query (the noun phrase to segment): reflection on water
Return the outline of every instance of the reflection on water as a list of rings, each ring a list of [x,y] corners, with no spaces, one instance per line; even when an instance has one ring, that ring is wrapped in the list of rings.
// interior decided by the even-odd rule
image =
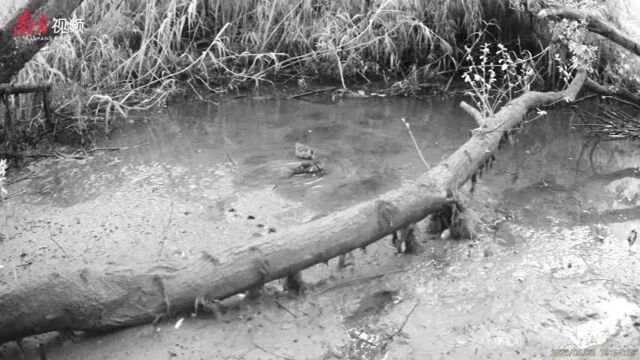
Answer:
[[[400,118],[407,118],[420,148],[429,163],[434,164],[450,154],[468,138],[468,131],[476,126],[459,108],[457,100],[391,98],[347,99],[337,104],[314,103],[297,100],[268,100],[237,99],[216,106],[208,103],[186,103],[174,105],[161,114],[141,114],[130,119],[133,124],[123,129],[110,146],[144,145],[93,159],[89,162],[75,162],[55,167],[45,175],[42,182],[33,184],[34,193],[55,201],[59,205],[68,205],[93,198],[130,179],[126,176],[129,171],[145,164],[165,168],[176,191],[186,191],[186,182],[196,189],[216,175],[213,167],[226,163],[234,166],[232,184],[240,191],[268,188],[289,199],[302,202],[318,211],[329,211],[369,199],[415,178],[425,170]],[[598,174],[640,165],[639,157],[632,157],[639,150],[631,144],[602,143],[593,151],[584,149],[584,137],[570,129],[567,112],[559,111],[524,126],[514,144],[499,152],[495,168],[483,177],[481,184],[504,192],[506,201],[555,203],[556,208],[565,202],[573,212],[578,190],[586,189],[597,203],[606,183],[591,189],[589,179]],[[293,151],[296,141],[313,147],[326,170],[324,176],[291,176],[291,170],[300,163]],[[143,186],[154,177],[136,179]],[[634,197],[627,190],[625,196]]]
[[[136,122],[124,130],[111,146],[146,145],[117,153],[119,163],[114,164],[112,159],[94,162],[80,172],[84,175],[73,180],[74,185],[65,187],[65,201],[58,202],[68,205],[105,188],[92,182],[87,173],[108,174],[109,182],[101,185],[113,186],[124,180],[116,176],[125,168],[142,164],[162,163],[169,167],[182,166],[189,168],[188,177],[207,176],[208,167],[226,162],[237,165],[233,183],[241,190],[270,187],[285,197],[306,202],[314,208],[326,211],[371,198],[380,193],[398,187],[404,181],[412,179],[425,170],[400,118],[404,117],[408,120],[426,158],[433,165],[467,139],[467,132],[474,124],[450,101],[419,101],[407,99],[378,99],[348,100],[336,105],[330,105],[291,100],[256,101],[248,99],[228,101],[219,107],[206,103],[185,103],[168,108],[164,115],[140,115],[131,119]],[[313,147],[326,169],[322,177],[291,176],[291,170],[300,163],[293,152],[296,141]],[[178,185],[185,179],[178,176],[174,180]]]

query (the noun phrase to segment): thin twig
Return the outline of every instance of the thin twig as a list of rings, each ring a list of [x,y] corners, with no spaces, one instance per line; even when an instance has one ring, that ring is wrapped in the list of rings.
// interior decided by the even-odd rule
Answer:
[[[279,307],[287,312],[295,318],[297,318],[297,316],[287,308],[283,305],[277,300],[273,299],[274,303]]]
[[[69,256],[66,252],[64,248],[55,240],[52,234],[50,234],[50,238],[60,249],[63,252],[66,257],[70,257]]]
[[[172,202],[171,200],[171,204],[169,216],[167,223],[165,226],[163,233],[162,241],[160,250],[156,261],[159,262],[162,256],[164,250],[165,244],[168,239],[168,233],[170,225],[171,225],[174,206],[173,200]]]
[[[420,298],[416,303],[407,315],[406,315],[404,320],[402,324],[397,331],[392,334],[393,335],[388,336],[387,340],[393,340],[394,337],[401,333],[404,327],[408,321],[410,317],[416,309],[420,303]]]
[[[280,355],[269,350],[259,345],[252,341],[253,345],[257,348],[273,356],[284,359],[290,360],[294,360],[295,359],[286,356]]]
[[[90,153],[100,151],[118,151],[124,149],[122,148],[96,148],[92,149],[86,150],[87,153]]]
[[[615,96],[603,96],[603,98],[610,98],[616,101],[620,102],[636,107],[636,108],[640,108],[640,105],[637,104],[632,102],[626,101]]]
[[[16,196],[26,192],[28,190],[23,189],[23,190],[18,191],[10,194],[5,197],[4,200],[8,200]]]
[[[232,158],[228,152],[226,152],[226,155],[228,159],[231,163],[232,165],[236,166],[237,164]]]
[[[34,172],[33,170],[31,173],[20,178],[6,183],[6,185],[12,185],[25,180],[38,178],[36,177],[32,176],[36,174],[35,170]],[[37,174],[39,175],[45,171],[42,171]]]
[[[408,122],[407,122],[405,118],[401,118],[407,129],[411,138],[420,158],[427,168],[429,170],[431,169],[430,165],[427,162],[424,157],[410,128],[410,126]]]
[[[319,89],[302,93],[292,95],[287,97],[289,99],[294,99],[300,97],[311,95],[322,92],[331,91],[332,91],[338,88],[336,87],[329,87],[327,88]]]
[[[120,147],[114,147],[96,148],[98,147],[88,150],[82,150],[86,153],[90,153],[100,151],[116,151],[127,150],[146,145],[150,144],[147,142],[143,143],[130,146]]]
[[[626,286],[630,287],[633,285],[610,279],[602,278],[595,278],[593,279],[589,279],[581,281],[581,283],[585,283],[595,281],[602,281],[616,283]]]

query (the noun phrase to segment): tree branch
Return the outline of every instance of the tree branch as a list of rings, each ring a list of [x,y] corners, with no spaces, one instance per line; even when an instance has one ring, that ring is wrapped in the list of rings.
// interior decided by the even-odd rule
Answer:
[[[640,107],[640,96],[637,95],[623,88],[609,87],[600,84],[589,78],[587,78],[585,82],[585,87],[594,92],[601,95],[610,96],[618,96],[632,102]]]
[[[587,29],[592,32],[596,33],[618,44],[639,56],[640,56],[640,44],[621,32],[614,26],[610,23],[594,15],[562,7],[563,8],[549,9],[544,9],[538,13],[538,18],[549,18],[555,20],[560,19],[564,19],[580,21],[586,19],[587,25]]]
[[[483,127],[486,123],[486,122],[483,115],[475,108],[464,101],[461,101],[460,105],[459,106],[466,112],[475,120],[479,127]]]

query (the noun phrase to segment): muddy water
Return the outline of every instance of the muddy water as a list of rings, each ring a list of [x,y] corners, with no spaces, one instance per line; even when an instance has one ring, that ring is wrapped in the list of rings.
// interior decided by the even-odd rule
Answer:
[[[302,299],[284,293],[278,281],[267,284],[260,300],[229,298],[219,318],[199,312],[175,326],[178,319],[103,335],[55,334],[24,340],[25,358],[38,358],[35,345],[43,341],[49,359],[215,359],[219,358],[268,359],[392,359],[549,358],[556,349],[639,349],[640,256],[636,246],[629,249],[626,239],[632,229],[640,229],[640,174],[629,169],[640,166],[640,145],[608,142],[586,147],[583,135],[571,128],[572,115],[567,112],[557,112],[524,125],[515,143],[499,152],[494,167],[484,173],[473,194],[464,189],[469,215],[476,225],[477,239],[460,241],[433,239],[421,232],[421,252],[416,255],[397,255],[386,240],[354,255],[354,266],[339,271],[334,261],[308,269],[302,274],[312,287]],[[373,98],[345,100],[333,105],[295,100],[233,100],[218,107],[207,103],[178,104],[159,114],[138,114],[111,140],[83,159],[46,160],[33,164],[10,180],[21,180],[9,186],[10,199],[2,206],[3,240],[0,244],[0,286],[7,290],[17,283],[58,269],[95,264],[134,266],[199,256],[201,250],[216,252],[239,241],[260,241],[283,229],[368,199],[416,179],[425,169],[400,118],[406,118],[428,163],[435,164],[465,142],[474,123],[459,110],[456,101],[434,98],[427,100]],[[314,147],[326,170],[323,176],[289,176],[298,162],[293,151],[295,141]],[[2,358],[20,357],[18,348],[10,344],[0,350]]]

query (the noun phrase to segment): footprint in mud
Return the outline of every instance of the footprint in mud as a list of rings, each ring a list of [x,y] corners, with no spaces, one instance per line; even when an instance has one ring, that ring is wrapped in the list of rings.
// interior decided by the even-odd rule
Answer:
[[[381,290],[367,295],[360,299],[357,309],[345,318],[345,323],[351,326],[362,325],[365,321],[370,319],[371,317],[378,316],[386,309],[388,305],[394,303],[398,297],[398,290]]]

